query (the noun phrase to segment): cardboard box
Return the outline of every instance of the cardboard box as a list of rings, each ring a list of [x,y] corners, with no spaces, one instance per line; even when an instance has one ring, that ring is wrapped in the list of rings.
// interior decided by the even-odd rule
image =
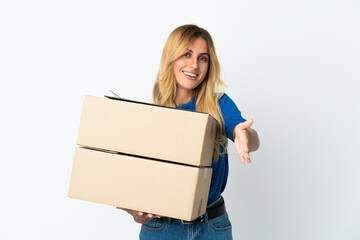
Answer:
[[[85,96],[77,142],[78,145],[98,149],[103,149],[157,159],[176,162],[196,166],[211,166],[217,125],[216,120],[206,113],[195,112],[124,100],[115,100],[101,97]]]
[[[195,219],[206,212],[207,202],[212,172],[212,168],[202,167],[196,167],[124,155],[105,152],[83,148],[77,148],[76,150],[68,196],[74,198],[96,202],[155,214],[190,221]]]

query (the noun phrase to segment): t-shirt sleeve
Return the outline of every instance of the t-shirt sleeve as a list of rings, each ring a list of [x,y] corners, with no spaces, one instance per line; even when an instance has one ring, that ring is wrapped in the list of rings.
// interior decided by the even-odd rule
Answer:
[[[233,101],[228,95],[224,93],[219,100],[219,104],[225,123],[225,131],[227,138],[228,138],[233,141],[232,137],[233,131],[233,130],[239,123],[247,121],[241,115],[241,113],[234,102]]]

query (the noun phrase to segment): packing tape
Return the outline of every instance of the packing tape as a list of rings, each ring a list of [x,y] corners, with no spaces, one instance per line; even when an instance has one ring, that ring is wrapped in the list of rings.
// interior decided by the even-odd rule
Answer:
[[[207,174],[208,168],[205,168],[204,179],[205,180],[207,176]]]

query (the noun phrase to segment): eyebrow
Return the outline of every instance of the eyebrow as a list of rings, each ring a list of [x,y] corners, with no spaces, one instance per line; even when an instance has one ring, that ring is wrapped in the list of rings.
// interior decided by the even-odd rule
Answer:
[[[207,53],[201,53],[198,55],[207,55],[209,57],[211,56]],[[187,50],[192,53],[194,52],[190,49]]]

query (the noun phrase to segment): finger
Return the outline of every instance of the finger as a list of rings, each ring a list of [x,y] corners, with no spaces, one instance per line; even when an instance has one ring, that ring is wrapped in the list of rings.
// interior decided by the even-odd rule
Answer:
[[[249,153],[248,140],[249,139],[245,138],[242,143],[242,154],[244,161],[244,162],[249,163],[251,162]]]
[[[235,145],[237,152],[239,158],[242,163],[250,163],[251,161],[249,154],[248,141],[248,137],[245,131],[242,131],[237,137],[235,140]]]
[[[242,149],[242,145],[240,140],[239,139],[238,137],[235,141],[235,145],[237,153],[238,156],[241,162],[244,162],[244,160],[242,156],[242,151],[243,151]]]
[[[244,130],[240,132],[239,135],[241,141],[240,142],[241,144],[246,145],[248,144],[248,141],[249,139],[247,130]]]
[[[143,216],[144,214],[144,212],[138,212],[139,217],[140,216]]]
[[[155,216],[153,214],[149,213],[147,215],[148,218],[153,218]]]
[[[254,120],[252,119],[250,119],[246,121],[242,123],[241,122],[241,126],[240,124],[242,130],[249,128],[251,128],[249,127],[253,124]]]
[[[241,147],[244,158],[244,159],[246,162],[249,157],[249,152],[248,141],[249,143],[248,137],[246,132],[243,132],[241,138],[242,139],[241,143]]]
[[[251,161],[249,153],[248,145],[243,142],[242,142],[238,144],[237,151],[239,157],[241,162],[244,163],[250,163]]]
[[[242,145],[243,153],[248,154],[249,153],[248,142],[249,141],[245,140]]]
[[[246,127],[246,128],[250,128],[254,122],[254,120],[252,119],[247,120],[244,124]]]
[[[243,154],[244,154],[243,144],[240,143],[239,146],[238,154],[241,162],[244,163],[245,163],[245,159]]]
[[[241,145],[241,152],[245,163],[247,161],[248,155],[249,154],[248,141],[247,135],[246,133],[242,133],[241,139],[242,139],[240,143]]]
[[[243,157],[246,163],[251,163],[251,161],[249,153],[245,153],[244,152]]]

